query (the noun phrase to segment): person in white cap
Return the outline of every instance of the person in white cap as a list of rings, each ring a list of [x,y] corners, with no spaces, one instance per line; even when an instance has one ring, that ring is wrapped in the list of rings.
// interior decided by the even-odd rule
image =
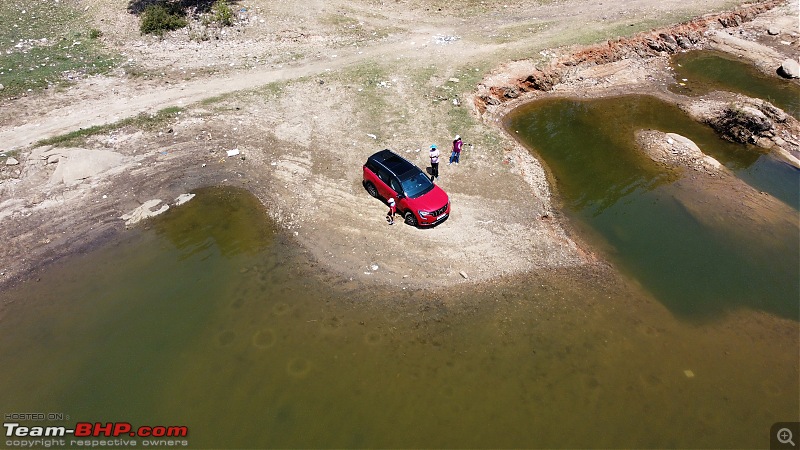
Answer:
[[[432,173],[431,176],[431,181],[439,178],[439,170],[438,172],[439,158],[440,154],[435,143],[430,148],[430,155],[429,153],[431,164]]]
[[[393,225],[394,221],[394,217],[396,213],[396,206],[395,199],[390,197],[387,202],[389,207],[389,212],[388,212],[386,217],[387,221],[390,225]]]
[[[460,155],[462,148],[463,143],[462,142],[460,135],[456,135],[453,141],[453,147],[451,155],[449,161],[448,166],[454,162],[457,164],[459,163]]]

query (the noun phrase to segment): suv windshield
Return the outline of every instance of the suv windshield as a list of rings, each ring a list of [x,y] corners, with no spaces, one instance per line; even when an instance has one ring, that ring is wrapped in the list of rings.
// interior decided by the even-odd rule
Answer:
[[[410,170],[402,175],[400,178],[405,195],[410,198],[416,198],[430,191],[434,185],[426,175],[421,170]]]

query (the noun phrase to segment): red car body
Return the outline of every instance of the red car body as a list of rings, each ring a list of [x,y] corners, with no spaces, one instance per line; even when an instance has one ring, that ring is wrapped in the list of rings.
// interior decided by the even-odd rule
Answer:
[[[363,183],[366,189],[372,196],[386,200],[390,198],[395,198],[397,210],[403,217],[406,223],[413,226],[431,226],[441,223],[450,216],[450,205],[449,198],[445,191],[435,184],[416,165],[390,150],[386,149],[371,155],[363,167]]]

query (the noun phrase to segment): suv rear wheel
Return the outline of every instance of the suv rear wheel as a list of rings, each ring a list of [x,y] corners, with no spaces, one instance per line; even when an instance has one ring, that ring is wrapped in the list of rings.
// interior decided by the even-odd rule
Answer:
[[[372,196],[376,198],[378,198],[379,195],[377,190],[375,186],[370,182],[366,182],[365,187],[368,193]]]
[[[417,225],[417,220],[413,213],[411,211],[407,211],[404,216],[404,220],[406,224],[416,227]]]

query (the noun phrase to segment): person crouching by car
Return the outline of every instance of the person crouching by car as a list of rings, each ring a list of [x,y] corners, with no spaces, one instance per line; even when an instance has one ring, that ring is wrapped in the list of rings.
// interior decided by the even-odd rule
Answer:
[[[387,222],[391,225],[393,225],[394,221],[394,217],[396,213],[396,204],[394,198],[389,198],[388,201],[389,210],[386,217]]]

